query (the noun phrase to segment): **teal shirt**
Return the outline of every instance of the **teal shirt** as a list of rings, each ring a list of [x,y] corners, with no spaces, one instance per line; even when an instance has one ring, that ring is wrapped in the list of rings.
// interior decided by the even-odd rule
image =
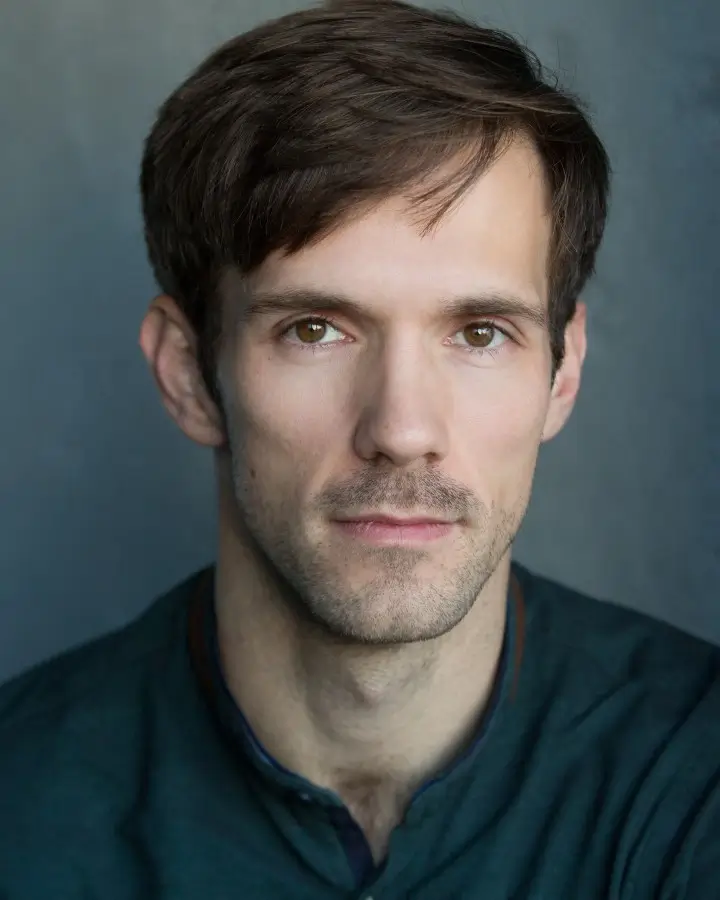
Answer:
[[[273,898],[407,900],[710,900],[720,897],[720,650],[640,614],[589,598],[513,565],[518,590],[510,592],[503,659],[495,695],[471,748],[417,793],[392,836],[386,861],[378,870],[367,865],[367,848],[339,798],[277,765],[257,741],[225,688],[213,649],[212,569],[203,571],[164,596],[128,627],[42,664],[0,688],[0,899],[5,900],[268,900]]]

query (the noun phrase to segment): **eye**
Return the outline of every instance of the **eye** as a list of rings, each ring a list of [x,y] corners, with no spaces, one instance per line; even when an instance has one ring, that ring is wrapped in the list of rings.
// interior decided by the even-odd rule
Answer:
[[[481,354],[485,352],[493,353],[499,351],[506,341],[510,339],[508,334],[493,322],[476,322],[465,326],[453,335],[460,336],[459,344],[464,349]]]
[[[313,317],[297,321],[288,326],[282,333],[283,339],[290,343],[303,346],[324,345],[344,341],[345,335],[328,320],[323,318]]]

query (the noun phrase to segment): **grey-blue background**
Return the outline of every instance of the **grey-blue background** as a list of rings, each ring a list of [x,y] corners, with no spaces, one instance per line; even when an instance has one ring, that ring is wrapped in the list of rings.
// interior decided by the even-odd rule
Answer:
[[[160,101],[216,44],[262,20],[295,9],[300,3],[263,0],[5,0],[0,11],[0,407],[0,678],[63,648],[127,621],[162,591],[213,557],[215,530],[211,456],[185,440],[162,410],[136,342],[138,326],[154,287],[142,246],[136,182],[142,141]],[[532,507],[515,555],[536,569],[600,596],[645,610],[720,643],[719,403],[720,163],[720,4],[712,0],[469,0],[455,7],[524,37],[567,84],[588,98],[615,165],[614,203],[597,279],[590,292],[590,348],[580,405],[566,431],[543,451]]]

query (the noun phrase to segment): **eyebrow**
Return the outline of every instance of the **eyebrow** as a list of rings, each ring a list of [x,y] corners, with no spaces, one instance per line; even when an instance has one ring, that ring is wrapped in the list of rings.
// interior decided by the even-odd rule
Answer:
[[[254,292],[239,313],[240,322],[246,323],[250,320],[265,315],[281,313],[324,311],[341,313],[366,321],[373,318],[366,307],[349,297],[332,292],[303,288],[297,288],[273,292]],[[442,313],[452,318],[475,318],[500,317],[520,319],[541,329],[548,329],[548,317],[546,311],[515,295],[490,291],[470,296],[458,296],[445,299],[441,305]]]

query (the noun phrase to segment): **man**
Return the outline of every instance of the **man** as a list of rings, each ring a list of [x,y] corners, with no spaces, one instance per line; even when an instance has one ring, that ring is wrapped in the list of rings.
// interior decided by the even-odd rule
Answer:
[[[609,166],[602,145],[575,100],[544,82],[538,62],[506,35],[391,0],[348,0],[294,13],[233,40],[210,57],[164,104],[145,146],[141,183],[148,248],[161,289],[142,323],[140,342],[168,411],[188,438],[213,449],[217,465],[219,534],[216,564],[171,591],[129,627],[25,673],[0,692],[0,895],[8,900],[82,898],[314,898],[707,900],[720,895],[720,703],[717,649],[639,614],[571,592],[510,561],[512,544],[526,510],[539,446],[560,431],[575,403],[587,343],[582,288],[592,272],[605,221]]]

